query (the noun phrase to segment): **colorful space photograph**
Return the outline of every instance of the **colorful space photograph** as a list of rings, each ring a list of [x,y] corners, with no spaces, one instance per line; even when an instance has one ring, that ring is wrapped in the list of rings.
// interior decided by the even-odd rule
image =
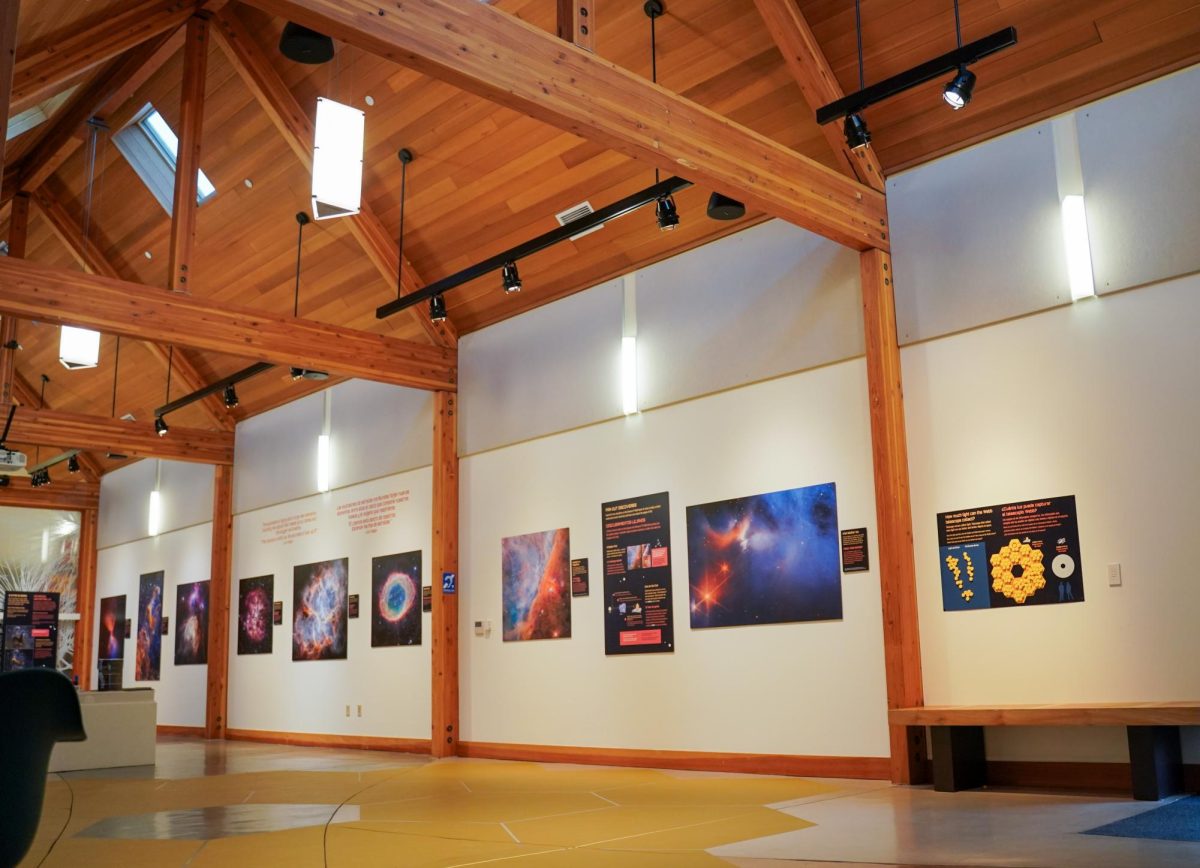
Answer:
[[[272,617],[274,598],[273,589],[274,579],[271,575],[239,580],[238,631],[237,654],[271,654],[273,649]]]
[[[141,575],[139,581],[139,593],[135,677],[136,681],[157,681],[160,677],[161,653],[161,622],[164,585],[164,571],[157,572]]]
[[[687,522],[691,625],[694,629],[758,624],[842,619],[842,604],[839,541],[835,484],[825,484],[687,507]]]
[[[371,647],[420,645],[422,640],[422,615],[421,598],[422,576],[422,552],[417,551],[377,557],[372,560]]]
[[[178,585],[177,590],[175,646],[175,665],[188,665],[205,664],[207,660],[208,636],[209,584],[207,580]]]
[[[503,641],[562,638],[569,638],[571,634],[571,602],[569,528],[502,538],[502,577]]]
[[[125,621],[126,595],[121,595],[100,599],[100,610],[97,659],[104,660],[123,659],[125,639]]]
[[[335,659],[347,659],[348,579],[348,557],[294,567],[292,657],[293,661]]]

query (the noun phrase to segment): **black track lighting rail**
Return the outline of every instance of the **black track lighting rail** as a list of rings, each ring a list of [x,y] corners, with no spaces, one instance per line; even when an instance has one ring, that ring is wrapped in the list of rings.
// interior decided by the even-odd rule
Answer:
[[[256,376],[276,366],[269,363],[260,362],[243,369],[193,392],[176,399],[155,409],[154,416],[161,417],[168,413],[173,412],[213,394],[222,393],[227,386],[236,384]]]
[[[58,464],[68,461],[79,454],[82,451],[78,449],[72,449],[47,459],[34,466],[26,468],[29,475],[44,470],[48,470]]]
[[[935,58],[894,76],[885,79],[819,108],[816,113],[817,123],[822,125],[862,111],[868,107],[926,82],[967,66],[1017,43],[1017,32],[1015,27],[1008,27]]]
[[[491,272],[502,269],[506,263],[517,261],[600,225],[623,216],[644,206],[692,186],[692,182],[673,176],[589,214],[435,282],[378,307],[376,313],[377,318],[382,319]]]

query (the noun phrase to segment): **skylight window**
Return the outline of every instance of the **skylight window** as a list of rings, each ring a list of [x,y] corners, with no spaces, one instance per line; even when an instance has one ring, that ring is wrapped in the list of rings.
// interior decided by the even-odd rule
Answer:
[[[9,118],[7,123],[6,134],[6,141],[11,140],[45,122],[69,97],[76,88],[72,87],[53,96]]]
[[[177,136],[159,112],[151,104],[147,104],[130,123],[113,137],[114,143],[168,214],[172,212],[176,166],[179,143]],[[197,187],[197,204],[202,204],[216,194],[216,189],[204,172],[198,170]]]

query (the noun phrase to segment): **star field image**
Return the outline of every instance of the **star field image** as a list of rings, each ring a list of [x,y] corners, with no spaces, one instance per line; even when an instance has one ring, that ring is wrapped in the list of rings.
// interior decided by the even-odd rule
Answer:
[[[769,623],[841,619],[842,613],[840,558],[835,484],[819,485],[687,507],[687,521],[691,627],[703,628]]]
[[[139,587],[139,604],[136,645],[135,681],[159,680],[161,657],[161,625],[164,573],[160,571],[140,576]]]
[[[567,638],[571,636],[569,530],[564,528],[502,539],[502,608],[504,641],[558,638]]]
[[[126,596],[122,595],[104,598],[100,602],[98,659],[111,660],[123,658],[125,638],[124,629]]]
[[[420,645],[422,636],[422,609],[421,605],[422,557],[420,550],[406,553],[377,557],[372,560],[371,647]]]
[[[274,599],[273,591],[274,577],[269,575],[254,578],[244,579],[239,582],[238,635],[238,654],[270,654],[273,649],[272,611]]]
[[[344,558],[294,567],[294,585],[292,655],[293,660],[345,659],[347,655],[348,584],[348,559]]]
[[[175,665],[203,664],[207,662],[208,631],[209,581],[201,581],[192,583],[178,585],[177,590],[175,647]]]

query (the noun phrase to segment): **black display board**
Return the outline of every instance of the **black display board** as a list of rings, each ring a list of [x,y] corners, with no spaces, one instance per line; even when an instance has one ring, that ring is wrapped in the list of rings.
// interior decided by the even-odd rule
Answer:
[[[669,496],[665,492],[602,504],[602,522],[604,545],[605,649],[607,655],[665,652],[673,651]]]
[[[939,553],[944,611],[984,609],[1084,601],[1084,592],[1075,496],[1065,496],[976,508],[937,514]]]
[[[866,528],[853,528],[840,531],[842,567],[843,573],[868,571],[870,569],[869,562],[869,551]]]
[[[0,671],[14,671],[33,668],[56,669],[59,620],[59,594],[51,592],[34,592],[10,590],[6,593],[4,605],[3,655]]]
[[[587,558],[571,559],[570,566],[572,595],[576,597],[589,595],[589,563]]]

